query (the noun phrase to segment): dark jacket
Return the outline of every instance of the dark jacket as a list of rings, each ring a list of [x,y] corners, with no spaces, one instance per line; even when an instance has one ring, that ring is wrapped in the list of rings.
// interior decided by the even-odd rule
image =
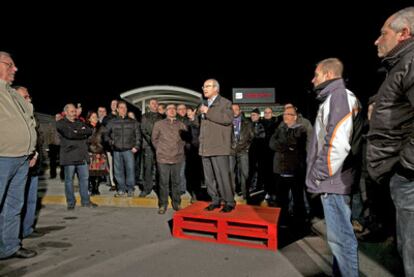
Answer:
[[[93,130],[93,134],[89,137],[88,142],[88,151],[91,153],[96,154],[100,154],[105,153],[104,145],[103,141],[104,141],[103,137],[105,128],[103,125],[98,122],[96,126],[94,127],[90,125],[89,125]]]
[[[260,120],[256,122],[251,122],[252,127],[253,131],[253,137],[252,142],[251,142],[249,151],[251,156],[256,156],[256,158],[261,158],[261,156],[265,149],[268,148],[268,142],[266,146],[266,134],[265,129],[263,125]]]
[[[56,123],[57,130],[60,136],[61,145],[60,148],[60,165],[80,165],[90,160],[88,152],[87,139],[92,133],[92,129],[83,122],[79,120],[75,120],[74,122],[69,121],[66,117]]]
[[[235,135],[233,131],[232,140],[232,150],[231,154],[233,155],[237,153],[246,153],[249,151],[250,145],[254,137],[253,128],[250,120],[248,120],[243,116],[241,116],[241,120],[240,133],[239,137],[237,137]]]
[[[109,144],[112,148],[113,151],[122,151],[131,150],[132,148],[141,149],[141,131],[139,123],[135,120],[128,117],[118,117],[109,121],[106,127],[105,139]]]
[[[269,146],[274,152],[273,168],[273,172],[279,174],[287,174],[300,175],[304,176],[306,169],[306,146],[307,132],[306,127],[300,124],[296,124],[289,128],[285,123],[281,123],[270,139]]]
[[[270,139],[281,122],[279,119],[279,118],[272,117],[271,119],[266,119],[264,118],[260,119],[260,122],[264,128],[265,136],[265,142],[266,148],[269,144]]]
[[[141,129],[142,135],[143,147],[154,147],[152,146],[151,137],[152,133],[155,122],[159,121],[163,119],[162,115],[157,112],[152,112],[150,111],[145,113],[142,117]]]
[[[378,182],[387,179],[387,175],[392,173],[396,166],[401,166],[401,170],[409,171],[414,171],[414,61],[414,37],[399,44],[384,58],[382,62],[387,72],[387,76],[380,87],[375,99],[375,104],[370,123],[370,129],[367,136],[367,165],[368,171],[372,178]]]
[[[42,131],[40,129],[40,124],[37,116],[35,112],[34,116],[36,123],[36,128],[37,140],[36,142],[35,153],[29,156],[29,159],[32,159],[35,155],[36,159],[36,164],[32,167],[29,168],[29,176],[39,176],[41,173],[44,156],[43,151],[44,153],[44,146],[43,148],[44,142],[44,135]]]
[[[184,137],[185,143],[186,141],[185,148],[185,153],[188,154],[189,152],[193,153],[193,152],[198,156],[199,143],[200,127],[200,119],[197,115],[193,121],[189,120],[188,119],[188,124],[186,124],[187,130]]]
[[[111,114],[106,115],[103,119],[102,121],[102,125],[105,126],[113,119],[117,117],[115,114],[109,113]]]
[[[227,99],[218,95],[209,108],[205,118],[201,120],[200,135],[199,139],[200,143],[199,152],[200,156],[211,156],[230,155],[231,149],[231,145],[233,113],[232,111],[231,102]]]

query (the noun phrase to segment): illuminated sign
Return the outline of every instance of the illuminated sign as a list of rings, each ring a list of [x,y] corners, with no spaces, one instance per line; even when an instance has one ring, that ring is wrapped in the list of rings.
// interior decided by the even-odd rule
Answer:
[[[275,89],[273,88],[233,88],[233,102],[236,103],[242,104],[249,103],[275,103]]]

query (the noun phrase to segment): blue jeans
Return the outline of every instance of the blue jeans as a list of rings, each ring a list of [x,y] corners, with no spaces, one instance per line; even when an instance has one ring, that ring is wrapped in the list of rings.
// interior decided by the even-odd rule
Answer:
[[[74,193],[73,182],[73,178],[76,170],[78,176],[79,184],[79,191],[81,199],[81,205],[87,205],[90,203],[90,199],[88,191],[88,187],[89,171],[86,161],[83,165],[64,165],[65,181],[65,192],[67,204],[68,207],[74,207],[76,204],[76,199]]]
[[[181,193],[185,193],[187,190],[187,185],[185,173],[186,163],[185,159],[181,164],[180,173],[179,171],[180,183],[180,191]],[[160,177],[161,179],[161,176]]]
[[[33,231],[34,224],[36,216],[37,199],[38,183],[38,176],[28,176],[27,180],[26,189],[26,198],[25,202],[26,208],[24,211],[24,214],[22,214],[22,236],[25,237],[29,236]]]
[[[15,253],[21,246],[21,241],[19,237],[21,220],[21,212],[24,202],[24,194],[28,171],[29,166],[27,156],[21,157],[0,157],[0,258],[5,258]]]
[[[404,265],[405,277],[414,276],[414,181],[411,181],[397,174],[394,174],[390,181],[391,196],[396,208],[397,244],[399,252],[403,260]]]
[[[350,198],[348,195],[326,194],[321,196],[325,217],[327,233],[327,240],[333,255],[333,276],[346,276],[348,277],[359,276],[358,269],[358,243],[354,233],[351,221]]]
[[[133,192],[135,183],[135,160],[134,153],[130,150],[125,151],[113,151],[114,163],[114,170],[115,178],[117,182],[118,186],[118,192]]]

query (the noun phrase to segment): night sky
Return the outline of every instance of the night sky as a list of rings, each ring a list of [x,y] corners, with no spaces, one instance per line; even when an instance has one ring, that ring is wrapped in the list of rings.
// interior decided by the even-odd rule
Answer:
[[[397,10],[414,4],[414,1],[373,1],[368,5],[362,1],[306,1],[306,5],[295,0],[284,3],[261,3],[257,1],[226,7],[218,4],[198,2],[191,4],[165,4],[158,2],[145,6],[136,3],[127,5],[121,3],[77,5],[73,4],[50,4],[46,7],[36,6],[37,10],[30,10],[8,13],[8,28],[3,28],[0,49],[11,53],[19,70],[14,84],[27,86],[33,97],[33,101],[37,111],[53,114],[60,111],[67,102],[82,103],[85,112],[100,105],[109,106],[110,100],[127,90],[148,85],[176,85],[199,91],[206,78],[215,77],[221,84],[222,94],[230,99],[232,87],[275,87],[277,103],[294,102],[306,116],[314,109],[314,97],[310,90],[315,64],[322,59],[335,56],[344,62],[348,86],[361,100],[365,106],[368,97],[375,93],[383,77],[377,72],[380,64],[374,43],[386,18]]]

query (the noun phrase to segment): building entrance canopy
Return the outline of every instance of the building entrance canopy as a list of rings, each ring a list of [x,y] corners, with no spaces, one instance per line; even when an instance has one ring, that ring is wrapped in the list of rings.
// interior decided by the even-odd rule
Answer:
[[[165,85],[157,85],[153,86],[149,86],[137,88],[123,93],[120,95],[122,99],[135,106],[141,109],[142,113],[145,113],[150,99],[157,99],[160,104],[183,104],[195,107],[199,105],[201,101],[202,94],[198,92],[188,89],[182,87]]]

